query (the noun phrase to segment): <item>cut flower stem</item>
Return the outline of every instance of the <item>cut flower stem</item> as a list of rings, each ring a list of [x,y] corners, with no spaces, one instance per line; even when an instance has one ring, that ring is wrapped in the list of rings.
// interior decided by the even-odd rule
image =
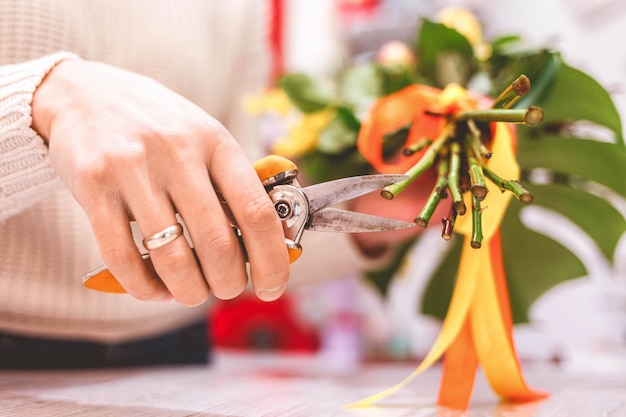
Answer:
[[[529,79],[526,75],[522,74],[505,89],[494,102],[493,109],[509,109],[522,97],[529,93],[531,88],[531,84]]]
[[[435,186],[422,210],[418,216],[414,221],[417,224],[422,227],[427,227],[434,212],[441,200],[443,198],[447,197],[446,189],[448,185],[448,179],[449,161],[446,155],[442,155],[441,161],[439,162],[438,173],[438,179]]]
[[[467,125],[469,129],[469,134],[468,136],[472,147],[476,156],[480,156],[486,159],[490,159],[492,155],[491,151],[488,150],[482,141],[482,135],[475,122],[472,118],[467,121]]]
[[[421,159],[411,168],[407,171],[405,173],[409,178],[403,181],[384,187],[380,195],[387,200],[391,200],[401,192],[413,181],[434,164],[436,157],[437,157],[449,138],[453,136],[454,128],[454,123],[448,123],[439,136],[426,151]]]
[[[513,193],[517,199],[523,203],[528,203],[532,202],[534,198],[532,194],[527,190],[523,186],[519,181],[515,180],[505,180],[499,176],[494,172],[485,166],[483,166],[482,169],[485,175],[504,192],[506,190],[507,190]]]
[[[454,204],[450,205],[450,211],[448,217],[442,218],[442,222],[443,226],[442,231],[442,238],[445,240],[450,240],[452,237],[454,226],[456,220],[457,214]]]
[[[490,109],[474,110],[460,113],[454,117],[456,121],[467,121],[472,119],[478,122],[501,122],[523,124],[534,126],[543,120],[543,111],[537,107],[532,106],[525,109]]]
[[[533,195],[516,180],[505,180],[487,167],[487,162],[491,156],[491,152],[483,142],[491,137],[484,132],[489,123],[499,122],[535,125],[543,119],[543,110],[538,107],[515,109],[510,108],[519,98],[528,93],[531,84],[525,76],[521,76],[498,97],[493,108],[489,109],[465,111],[457,114],[439,114],[448,121],[436,139],[422,138],[415,143],[405,147],[402,152],[407,157],[425,149],[421,158],[405,173],[409,177],[405,180],[385,187],[380,191],[383,198],[390,200],[407,188],[409,184],[431,167],[437,166],[438,174],[436,183],[421,211],[414,220],[419,226],[426,228],[430,223],[433,215],[442,199],[447,197],[449,189],[451,199],[449,215],[441,220],[443,225],[442,238],[446,240],[451,239],[457,215],[465,215],[467,211],[463,196],[465,192],[471,193],[472,209],[472,218],[471,247],[480,248],[483,240],[481,203],[487,196],[489,190],[486,183],[486,178],[499,187],[502,192],[508,191],[513,193],[517,199],[526,204],[533,200]]]
[[[488,189],[486,185],[481,166],[475,156],[470,154],[470,152],[467,152],[467,158],[469,167],[469,171],[471,188],[471,193],[479,202],[485,199],[488,193]]]
[[[460,187],[460,178],[461,156],[461,149],[458,142],[455,141],[450,144],[451,151],[450,156],[450,167],[448,181],[448,185],[453,201],[453,205],[459,215],[464,215],[466,212],[466,207],[462,195]]]
[[[470,244],[472,248],[477,249],[481,248],[483,238],[482,227],[482,213],[481,202],[474,196],[472,196],[472,235]]]

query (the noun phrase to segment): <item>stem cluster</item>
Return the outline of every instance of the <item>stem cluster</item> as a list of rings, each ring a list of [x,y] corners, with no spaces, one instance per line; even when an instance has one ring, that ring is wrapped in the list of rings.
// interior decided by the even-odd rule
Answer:
[[[457,216],[466,215],[467,209],[462,193],[471,192],[472,229],[471,244],[472,248],[480,248],[483,240],[482,225],[482,212],[487,207],[481,207],[481,203],[488,195],[487,179],[499,187],[502,192],[512,192],[517,199],[524,203],[530,203],[534,197],[516,180],[502,178],[485,165],[492,154],[488,147],[492,142],[490,122],[502,122],[535,125],[543,119],[543,111],[537,107],[530,107],[526,109],[510,109],[513,104],[531,88],[528,78],[522,75],[509,86],[496,100],[493,109],[477,110],[442,116],[447,118],[447,123],[438,138],[425,138],[418,144],[404,150],[403,154],[408,156],[421,149],[425,149],[423,156],[415,165],[406,172],[409,178],[401,182],[387,186],[381,192],[382,197],[390,200],[401,192],[413,181],[431,167],[436,167],[438,176],[435,186],[421,211],[415,219],[416,224],[427,228],[438,205],[451,194],[449,214],[441,220],[443,225],[442,237],[447,240],[451,238]]]

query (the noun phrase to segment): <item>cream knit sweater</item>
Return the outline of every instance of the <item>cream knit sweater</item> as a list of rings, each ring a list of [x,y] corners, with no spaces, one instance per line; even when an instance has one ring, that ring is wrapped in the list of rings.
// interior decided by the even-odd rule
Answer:
[[[254,160],[264,152],[255,142],[254,126],[241,109],[242,97],[267,85],[269,64],[267,46],[268,2],[257,0],[208,1],[204,0],[3,0],[0,5],[0,260],[0,331],[45,337],[116,342],[154,335],[197,320],[206,314],[206,306],[187,308],[174,303],[152,303],[136,301],[129,296],[93,292],[82,287],[81,275],[103,264],[85,215],[49,165],[46,146],[31,128],[30,104],[33,92],[48,70],[63,58],[97,60],[148,75],[195,102],[227,126]],[[304,243],[305,253],[292,269],[292,280],[300,281],[348,274],[363,263],[345,236],[309,233]]]

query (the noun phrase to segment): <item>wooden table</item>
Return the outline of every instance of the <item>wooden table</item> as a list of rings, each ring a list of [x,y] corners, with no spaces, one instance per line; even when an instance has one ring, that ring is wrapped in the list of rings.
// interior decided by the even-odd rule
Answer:
[[[466,413],[436,408],[435,401],[441,371],[436,366],[375,408],[344,408],[347,404],[365,397],[397,383],[414,370],[415,364],[369,364],[353,369],[332,367],[317,358],[308,356],[243,355],[219,353],[210,367],[196,366],[126,369],[37,371],[0,371],[0,416],[134,416],[271,417],[275,416],[314,417],[352,416],[357,417],[395,417],[399,416],[472,417],[500,416],[505,417],[532,417],[555,416],[563,417],[626,416],[626,374],[594,375],[566,372],[551,364],[539,363],[524,365],[526,378],[533,387],[552,392],[547,400],[529,404],[500,404],[480,374],[470,408]]]

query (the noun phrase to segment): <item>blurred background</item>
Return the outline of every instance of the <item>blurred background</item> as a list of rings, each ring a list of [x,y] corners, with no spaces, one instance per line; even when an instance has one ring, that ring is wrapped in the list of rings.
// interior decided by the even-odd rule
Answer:
[[[397,39],[412,44],[422,17],[434,19],[438,11],[447,6],[463,6],[473,11],[483,24],[485,39],[507,34],[521,34],[529,43],[557,48],[569,64],[591,75],[609,91],[624,121],[626,110],[626,52],[619,44],[626,36],[626,2],[618,0],[552,0],[501,1],[471,0],[466,1],[388,0],[289,0],[283,2],[282,35],[284,70],[305,72],[317,76],[333,76],[344,64],[370,57],[386,42]],[[290,289],[288,296],[269,304],[246,298],[216,304],[211,312],[216,346],[223,348],[306,354],[339,371],[353,369],[365,361],[417,361],[428,352],[439,330],[439,321],[420,314],[419,304],[429,276],[437,264],[437,256],[417,256],[426,250],[434,254],[445,245],[438,230],[430,230],[411,251],[409,263],[398,272],[385,298],[358,276],[347,276],[339,280]],[[588,271],[587,275],[561,283],[542,295],[531,308],[529,323],[516,326],[515,339],[521,360],[550,360],[572,369],[614,372],[626,369],[626,235],[621,240],[611,265],[591,240],[574,226],[531,207],[523,218],[527,225],[541,229],[580,258]],[[618,196],[609,196],[612,203],[626,218],[626,201]]]

